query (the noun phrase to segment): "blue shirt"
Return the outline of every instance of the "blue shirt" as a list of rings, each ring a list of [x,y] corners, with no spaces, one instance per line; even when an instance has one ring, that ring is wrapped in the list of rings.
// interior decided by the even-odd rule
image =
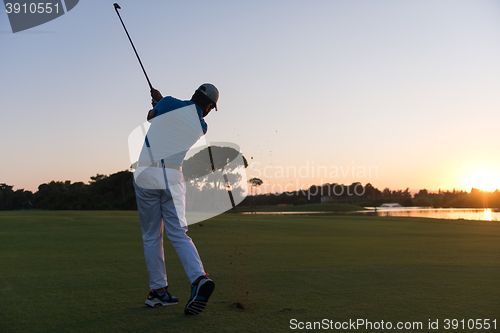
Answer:
[[[155,116],[161,115],[163,114],[186,106],[196,104],[189,100],[186,101],[180,100],[170,96],[168,96],[161,99],[154,108]],[[208,126],[205,121],[202,117],[202,112],[201,108],[197,105],[195,105],[197,110],[200,121],[204,134],[206,134]]]
[[[181,166],[189,148],[203,135],[206,134],[208,126],[202,117],[202,111],[193,101],[183,101],[169,96],[161,99],[154,108],[155,117],[153,119],[145,139],[145,143],[139,159],[141,162],[145,161],[158,162],[162,160],[167,163],[171,163]]]

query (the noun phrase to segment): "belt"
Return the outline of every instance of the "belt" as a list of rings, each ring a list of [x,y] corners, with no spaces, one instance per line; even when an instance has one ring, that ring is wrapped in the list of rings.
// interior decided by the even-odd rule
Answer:
[[[174,169],[182,171],[182,167],[176,164],[172,163],[164,162],[162,164],[162,161],[156,162],[146,162],[142,161],[144,162],[139,162],[137,163],[137,167],[157,167],[161,168],[163,167],[171,169]]]

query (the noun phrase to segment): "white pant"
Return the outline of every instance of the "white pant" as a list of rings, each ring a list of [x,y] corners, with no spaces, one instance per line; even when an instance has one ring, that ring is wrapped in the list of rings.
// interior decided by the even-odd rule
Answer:
[[[150,167],[145,170],[135,170],[143,172],[134,181],[135,190],[143,239],[144,251],[150,282],[150,289],[159,289],[168,286],[165,265],[163,243],[163,226],[182,263],[186,273],[191,283],[200,276],[205,274],[204,268],[196,248],[190,237],[186,234],[188,229],[185,214],[185,198],[186,188],[183,177],[182,172],[174,169]],[[160,171],[163,175],[164,189],[153,189],[137,184],[144,184],[150,181],[158,181]],[[153,172],[156,177],[151,177]]]

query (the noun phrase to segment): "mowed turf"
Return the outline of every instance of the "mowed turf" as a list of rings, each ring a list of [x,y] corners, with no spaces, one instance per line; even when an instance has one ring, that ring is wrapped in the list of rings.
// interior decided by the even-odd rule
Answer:
[[[439,319],[442,332],[443,319],[496,319],[498,329],[500,325],[500,222],[459,221],[392,217],[255,215],[225,214],[191,227],[189,233],[198,248],[206,269],[217,286],[204,312],[194,317],[182,314],[189,296],[190,285],[172,245],[166,239],[165,254],[171,294],[180,298],[180,304],[155,309],[144,306],[148,291],[148,278],[142,250],[142,241],[137,212],[58,212],[18,211],[0,213],[0,332],[290,332],[290,319],[309,323],[326,319],[340,322],[361,319],[377,322],[423,322],[423,330],[402,330],[406,332],[437,332],[426,328],[429,320]]]

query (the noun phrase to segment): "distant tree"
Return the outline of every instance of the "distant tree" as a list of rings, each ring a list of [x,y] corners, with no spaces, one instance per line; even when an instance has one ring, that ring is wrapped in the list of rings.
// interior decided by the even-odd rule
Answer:
[[[252,205],[250,206],[256,206],[255,190],[263,184],[263,181],[260,179],[255,177],[248,180],[248,181],[251,187],[252,199]]]
[[[183,162],[183,172],[185,180],[192,180],[206,175],[212,172],[212,166],[210,160],[208,146]],[[217,170],[227,166],[231,162],[240,154],[238,150],[228,147],[211,146],[210,148],[212,155],[215,170]],[[248,163],[245,157],[242,155],[244,165],[244,169],[248,167]]]
[[[28,209],[32,208],[33,193],[30,191],[24,191],[24,189],[20,189],[15,191],[13,189],[14,186],[8,185],[4,183],[0,183],[0,210],[9,210]]]
[[[135,191],[133,187],[133,173],[127,170],[124,170],[108,176],[98,174],[94,177],[91,177],[92,181],[89,186],[89,191],[91,196],[90,203],[90,209],[107,209],[132,210],[137,209],[135,195]]]
[[[122,171],[108,176],[98,174],[92,177],[89,185],[80,182],[72,183],[68,181],[63,182],[59,181],[52,181],[49,183],[41,184],[34,196],[35,207],[40,209],[59,210],[101,210],[116,209],[125,210],[136,209],[135,193],[132,182],[133,174],[129,171]]]
[[[241,173],[236,170],[241,167],[247,168],[248,164],[246,159],[242,154],[243,166],[232,162],[240,155],[239,151],[231,147],[210,146],[215,173],[212,170],[212,164],[208,147],[201,150],[183,162],[183,173],[186,184],[186,206],[188,211],[218,209],[217,204],[223,204],[229,200],[225,180],[227,179],[231,186],[231,192],[234,198],[241,197],[246,190],[243,186]],[[207,201],[207,193],[211,198]]]
[[[384,200],[387,199],[391,199],[392,197],[392,193],[390,189],[386,187],[386,189],[385,187],[382,193],[382,197],[383,195]]]
[[[247,181],[250,183],[252,190],[252,195],[253,193],[253,189],[256,188],[260,187],[263,183],[263,181],[261,179],[257,178],[254,177]]]
[[[101,174],[96,174],[96,176],[91,176],[90,179],[91,179],[90,183],[94,183],[104,179],[108,176]]]
[[[425,207],[432,206],[432,200],[427,189],[421,189],[416,195],[415,193],[414,202],[416,206]]]
[[[420,196],[428,196],[429,194],[428,190],[426,189],[420,189],[418,193],[415,196],[416,198]]]
[[[4,183],[0,183],[0,210],[6,210],[13,209],[13,207],[12,200],[14,195],[13,186],[8,185]]]
[[[67,195],[68,191],[69,184],[67,182],[55,181],[51,181],[50,183],[46,183],[39,185],[38,190],[35,194],[35,200],[37,208],[53,210],[72,209],[71,202],[71,196]]]

